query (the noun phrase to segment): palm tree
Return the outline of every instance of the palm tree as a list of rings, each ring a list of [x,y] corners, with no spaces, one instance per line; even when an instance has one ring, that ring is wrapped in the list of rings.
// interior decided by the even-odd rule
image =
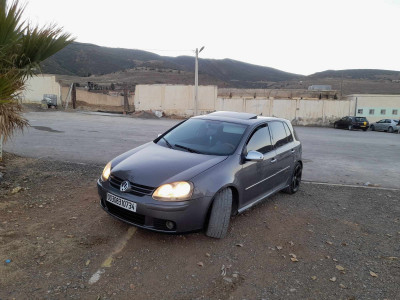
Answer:
[[[62,33],[62,29],[53,24],[43,27],[31,26],[28,22],[21,19],[24,8],[20,6],[18,0],[13,1],[9,6],[6,0],[0,0],[0,142],[5,141],[12,136],[13,132],[18,129],[23,130],[24,126],[28,126],[28,122],[22,115],[22,108],[17,100],[18,95],[24,88],[26,80],[30,77],[35,76],[40,70],[40,63],[65,47],[73,41],[70,34]],[[1,159],[1,143],[0,145],[0,161]]]

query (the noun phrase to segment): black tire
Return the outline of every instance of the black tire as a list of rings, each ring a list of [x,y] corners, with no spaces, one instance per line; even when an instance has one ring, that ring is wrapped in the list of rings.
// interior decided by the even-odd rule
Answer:
[[[375,129],[374,125],[371,125],[370,127],[371,131],[375,131]]]
[[[363,131],[367,131],[367,128],[362,128]]]
[[[348,128],[349,131],[352,131],[353,129],[353,125],[349,125]]]
[[[213,202],[212,205],[210,216],[206,233],[206,235],[210,237],[219,239],[225,237],[228,229],[231,215],[232,205],[232,191],[230,188],[226,188],[217,193]]]
[[[393,133],[394,132],[393,127],[390,126],[388,129],[388,133]]]
[[[292,194],[296,193],[299,189],[301,181],[302,173],[302,166],[298,161],[295,166],[291,177],[290,184],[288,187],[283,190],[285,193]]]
[[[336,123],[334,123],[334,128],[337,129],[338,127]]]

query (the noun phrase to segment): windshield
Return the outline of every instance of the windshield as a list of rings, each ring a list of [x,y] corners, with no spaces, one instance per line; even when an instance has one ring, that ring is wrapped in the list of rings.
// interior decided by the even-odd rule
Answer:
[[[212,155],[223,155],[223,156],[232,154],[236,149],[245,131],[247,126],[233,123],[212,120],[194,119],[189,119],[160,138],[157,142],[157,144],[167,147],[182,151],[186,151],[196,153]]]

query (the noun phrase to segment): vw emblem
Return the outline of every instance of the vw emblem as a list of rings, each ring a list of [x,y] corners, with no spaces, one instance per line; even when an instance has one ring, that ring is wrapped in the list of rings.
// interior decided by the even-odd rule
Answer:
[[[124,192],[130,189],[131,186],[129,181],[123,181],[120,186],[120,191],[123,192]]]

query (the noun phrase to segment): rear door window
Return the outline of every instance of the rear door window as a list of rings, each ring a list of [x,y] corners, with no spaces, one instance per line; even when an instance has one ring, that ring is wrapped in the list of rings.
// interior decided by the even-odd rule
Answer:
[[[283,123],[279,121],[275,121],[277,122],[270,122],[269,124],[270,126],[275,148],[280,147],[288,143],[287,135]]]
[[[290,143],[291,142],[293,142],[293,137],[292,133],[290,129],[286,123],[283,123],[284,125],[287,137],[287,141]]]

